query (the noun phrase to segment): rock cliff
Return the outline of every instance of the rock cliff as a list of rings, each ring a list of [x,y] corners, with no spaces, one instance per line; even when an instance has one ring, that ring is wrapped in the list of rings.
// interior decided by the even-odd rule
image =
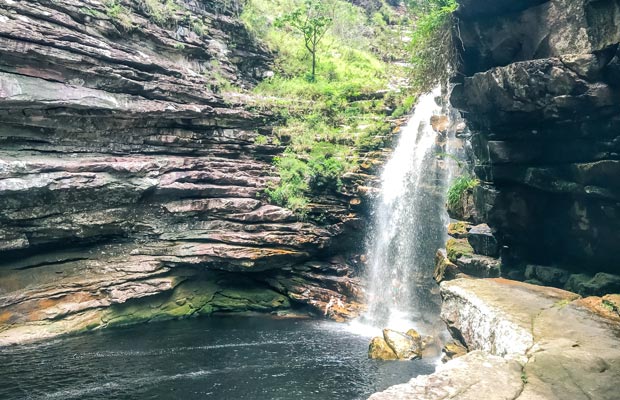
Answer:
[[[355,253],[364,221],[358,212],[364,205],[355,196],[356,185],[370,177],[359,174],[347,177],[343,191],[323,194],[310,206],[310,219],[302,220],[286,209],[268,203],[262,193],[269,184],[278,182],[270,161],[285,148],[255,139],[271,135],[272,117],[218,93],[222,82],[248,88],[269,73],[271,55],[249,35],[237,18],[239,2],[179,0],[170,8],[158,2],[131,0],[98,1],[6,0],[0,6],[0,249],[0,345],[121,323],[206,314],[218,311],[275,311],[303,305],[323,316],[342,320],[358,311],[359,282],[355,276]]]
[[[452,103],[462,111],[471,129],[476,173],[482,182],[472,193],[476,211],[474,222],[486,222],[492,228],[502,250],[502,275],[563,287],[584,294],[618,292],[620,278],[609,273],[619,273],[615,247],[620,239],[620,85],[620,2],[613,0],[498,1],[491,5],[481,0],[462,0],[456,14],[458,27],[454,33],[462,61],[459,76],[451,97]],[[556,273],[549,275],[549,268],[559,268],[565,276],[558,283]],[[539,276],[535,274],[541,267],[545,272]]]

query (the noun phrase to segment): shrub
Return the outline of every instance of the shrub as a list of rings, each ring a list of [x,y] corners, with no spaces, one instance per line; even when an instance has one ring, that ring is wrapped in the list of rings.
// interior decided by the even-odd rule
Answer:
[[[170,28],[177,24],[175,13],[180,10],[180,7],[175,0],[142,0],[143,6],[151,21],[160,26],[166,28]]]
[[[107,0],[105,3],[106,10],[106,14],[111,20],[119,25],[122,30],[127,31],[131,31],[134,27],[134,25],[130,15],[130,11],[119,2],[119,0]]]
[[[418,19],[415,23],[415,28],[409,48],[412,55],[411,62],[412,66],[411,75],[414,88],[419,92],[427,92],[440,83],[445,83],[449,77],[452,70],[456,68],[458,57],[452,34],[453,18],[452,14],[458,6],[456,0],[409,0],[409,6]]]
[[[461,200],[463,196],[467,191],[476,187],[480,183],[478,179],[469,175],[463,175],[456,178],[452,183],[448,190],[447,197],[448,208],[454,209],[458,207]]]

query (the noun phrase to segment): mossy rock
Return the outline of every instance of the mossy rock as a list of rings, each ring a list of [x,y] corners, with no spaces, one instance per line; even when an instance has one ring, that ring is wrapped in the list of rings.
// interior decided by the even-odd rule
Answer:
[[[460,239],[450,238],[447,242],[446,247],[447,255],[449,260],[454,263],[461,257],[466,256],[470,256],[474,254],[474,251],[472,247],[469,243],[467,239]]]
[[[448,224],[448,234],[449,235],[455,238],[466,238],[469,230],[471,226],[468,222],[464,221],[458,221]]]

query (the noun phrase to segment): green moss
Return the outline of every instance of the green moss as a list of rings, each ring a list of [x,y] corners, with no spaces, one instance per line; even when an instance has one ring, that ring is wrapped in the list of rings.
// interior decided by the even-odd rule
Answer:
[[[470,228],[470,224],[464,221],[455,221],[457,222],[453,222],[448,225],[448,234],[455,237],[460,238],[465,237],[468,233],[468,229]]]
[[[449,260],[454,263],[461,257],[465,256],[469,256],[473,255],[474,251],[470,244],[468,243],[467,239],[460,239],[450,238],[447,242],[446,247],[447,255]]]
[[[553,307],[559,308],[563,308],[567,305],[571,303],[572,300],[570,299],[562,299],[564,300],[560,300],[554,303]]]

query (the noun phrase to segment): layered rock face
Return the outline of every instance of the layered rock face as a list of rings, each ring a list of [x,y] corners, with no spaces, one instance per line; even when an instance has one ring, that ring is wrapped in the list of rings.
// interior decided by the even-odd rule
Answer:
[[[119,323],[204,314],[219,311],[273,311],[304,304],[319,314],[340,319],[356,313],[359,287],[352,258],[346,258],[360,240],[362,219],[349,203],[354,194],[337,193],[323,194],[309,212],[323,222],[301,221],[288,210],[269,204],[262,195],[265,188],[276,182],[270,160],[284,148],[255,138],[271,135],[269,115],[256,113],[217,94],[218,83],[225,81],[248,87],[269,72],[270,53],[253,41],[237,18],[238,2],[176,1],[178,8],[153,10],[143,1],[5,1],[0,7],[0,219],[0,344],[9,343]],[[344,192],[351,193],[367,176],[355,175],[346,179]]]
[[[473,222],[487,222],[496,235],[502,250],[502,274],[523,279],[527,264],[545,267],[556,266],[574,273],[584,273],[590,276],[573,277],[577,282],[569,288],[584,294],[598,292],[589,289],[597,284],[590,279],[598,272],[598,281],[605,280],[603,292],[618,291],[614,278],[606,273],[619,273],[615,249],[620,239],[620,74],[620,2],[613,0],[586,1],[577,0],[526,1],[520,2],[502,1],[491,4],[481,0],[463,0],[457,13],[458,29],[455,35],[463,61],[460,82],[453,90],[451,102],[462,111],[472,129],[477,175],[483,182],[473,193],[476,211]],[[561,283],[551,283],[531,274],[527,277],[563,288],[568,278]]]

